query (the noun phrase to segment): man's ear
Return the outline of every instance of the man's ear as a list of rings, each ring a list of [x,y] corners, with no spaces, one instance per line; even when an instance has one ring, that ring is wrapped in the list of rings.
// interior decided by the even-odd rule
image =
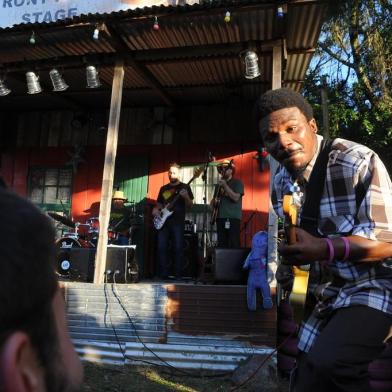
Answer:
[[[35,351],[28,336],[22,332],[15,332],[7,338],[2,347],[0,354],[0,381],[5,389],[0,391],[9,392],[45,392],[44,376],[44,372],[38,361]]]
[[[313,133],[317,133],[318,131],[317,123],[316,122],[315,118],[313,118],[309,121],[309,125]]]

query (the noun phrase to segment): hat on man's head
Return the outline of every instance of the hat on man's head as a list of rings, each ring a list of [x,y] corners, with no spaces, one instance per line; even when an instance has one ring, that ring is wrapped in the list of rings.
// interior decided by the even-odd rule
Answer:
[[[220,171],[227,169],[229,166],[232,170],[234,174],[235,169],[234,160],[230,160],[226,159],[220,162],[219,163],[217,167],[218,172],[222,172]]]
[[[122,191],[116,190],[118,191],[115,191],[112,197],[113,200],[124,200],[124,201],[128,199],[124,196],[124,192]]]

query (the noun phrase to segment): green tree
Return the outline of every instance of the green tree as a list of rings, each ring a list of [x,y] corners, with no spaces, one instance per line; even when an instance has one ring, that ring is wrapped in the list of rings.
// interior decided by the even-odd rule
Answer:
[[[320,88],[324,86],[328,95],[328,108],[330,120],[330,136],[335,137],[340,136],[361,142],[376,150],[387,164],[392,168],[392,161],[387,152],[392,144],[392,0],[352,0],[350,1],[331,1],[328,6],[329,16],[323,27],[319,44],[304,85],[304,92],[316,108],[316,115],[321,116]]]

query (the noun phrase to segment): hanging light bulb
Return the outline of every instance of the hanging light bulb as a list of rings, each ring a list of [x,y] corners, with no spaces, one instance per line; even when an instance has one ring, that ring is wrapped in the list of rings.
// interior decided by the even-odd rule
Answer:
[[[36,42],[34,30],[31,35],[29,40],[30,44],[34,45]]]
[[[86,67],[86,74],[87,84],[87,88],[97,88],[101,86],[101,81],[100,83],[98,72],[95,66],[91,66],[91,65]]]
[[[93,33],[93,39],[98,40],[99,38],[99,31],[98,26],[96,26]]]
[[[26,75],[28,94],[36,94],[41,92],[43,90],[42,89],[39,82],[39,77],[33,72],[30,71],[26,73]]]
[[[53,91],[57,92],[58,91],[63,91],[67,89],[69,87],[65,82],[61,75],[57,69],[52,69],[49,73],[53,86]]]
[[[153,29],[155,30],[159,30],[160,28],[157,16],[155,16],[154,19]]]
[[[4,81],[0,79],[0,96],[4,96],[8,95],[11,91],[11,90],[7,88],[7,87],[4,83]]]
[[[225,22],[228,23],[231,21],[231,15],[229,11],[226,11],[224,19]]]
[[[279,6],[277,9],[277,17],[279,18],[283,18],[284,16],[283,7]]]
[[[245,54],[244,60],[245,64],[245,78],[249,79],[253,79],[259,76],[260,72],[258,64],[258,58],[257,54],[253,51],[248,50]]]

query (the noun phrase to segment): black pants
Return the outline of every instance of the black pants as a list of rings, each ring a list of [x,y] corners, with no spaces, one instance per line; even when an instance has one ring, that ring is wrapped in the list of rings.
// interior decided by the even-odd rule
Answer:
[[[302,353],[299,358],[297,371],[293,385],[294,392],[347,392],[351,391],[360,392],[369,392],[368,367],[369,363],[381,353],[385,346],[383,342],[387,335],[392,323],[392,317],[380,311],[364,306],[352,306],[354,307],[339,309],[333,314],[308,354]]]
[[[218,247],[229,248],[240,248],[240,219],[235,219],[217,218],[217,229],[218,243]],[[226,223],[227,219],[231,225],[229,229],[225,228]]]

